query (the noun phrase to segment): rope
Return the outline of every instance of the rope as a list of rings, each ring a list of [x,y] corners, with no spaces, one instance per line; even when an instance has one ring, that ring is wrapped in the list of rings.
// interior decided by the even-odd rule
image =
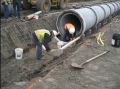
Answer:
[[[97,37],[97,44],[101,46],[104,46],[104,39],[103,41],[104,32],[99,32],[98,36]]]

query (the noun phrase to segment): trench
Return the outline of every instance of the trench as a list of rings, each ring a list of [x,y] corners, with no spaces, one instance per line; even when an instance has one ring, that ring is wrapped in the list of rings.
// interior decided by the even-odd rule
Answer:
[[[74,46],[71,48],[64,51],[64,54],[59,57],[52,56],[47,54],[43,59],[38,61],[35,59],[35,55],[33,55],[35,52],[29,54],[29,52],[32,48],[36,48],[32,46],[29,44],[33,44],[32,40],[31,39],[31,33],[37,29],[44,28],[50,30],[55,30],[57,29],[55,25],[56,23],[57,18],[59,15],[59,13],[57,13],[55,14],[46,16],[42,16],[39,20],[32,20],[28,22],[24,22],[20,23],[15,21],[11,22],[8,26],[6,23],[7,26],[2,25],[1,28],[1,52],[2,56],[1,63],[2,61],[1,74],[1,87],[6,87],[11,85],[15,82],[25,81],[29,81],[34,78],[40,76],[38,77],[42,77],[46,76],[46,74],[55,67],[60,64],[76,50],[79,46]],[[24,53],[23,60],[19,61],[16,60],[15,57],[14,49],[18,47],[22,48],[24,49]],[[74,18],[75,19],[79,22],[75,16],[71,19],[71,22]],[[79,28],[80,28],[75,21],[73,21],[78,27]],[[72,17],[72,13],[71,15],[68,15],[68,17]],[[66,21],[68,20],[67,18]]]
[[[33,44],[32,38],[31,37],[31,33],[36,30],[39,29],[44,28],[50,30],[56,29],[56,26],[54,25],[56,21],[58,14],[55,14],[51,16],[43,16],[38,20],[33,20],[26,22],[16,22],[15,20],[12,22],[8,24],[6,22],[6,26],[2,25],[1,28],[1,62],[2,62],[1,67],[1,86],[4,87],[8,86],[14,83],[15,82],[23,81],[28,80],[30,80],[32,77],[33,76],[37,74],[45,68],[45,64],[46,66],[51,60],[55,60],[54,59],[52,56],[47,55],[49,60],[49,56],[50,57],[50,61],[45,58],[45,60],[43,60],[37,61],[35,58],[35,54],[34,56],[35,51],[29,54],[30,49],[36,47],[32,47],[31,44]],[[23,60],[19,61],[18,62],[15,58],[15,51],[14,53],[15,48],[17,48],[19,47],[24,49]],[[44,72],[43,75],[45,74]]]
[[[66,58],[67,59],[71,54],[72,56],[72,52],[73,54],[78,48],[81,43],[82,45],[82,42],[78,44],[73,46],[72,47],[65,50],[64,51],[63,55],[62,55],[58,57],[56,57],[54,56],[52,60],[47,63],[42,65],[42,67],[40,67],[40,68],[36,70],[32,73],[29,75],[27,75],[29,76],[25,78],[29,80],[30,80],[37,77],[44,77],[54,68],[59,65],[63,63],[63,60],[64,62]]]
[[[68,50],[63,53],[65,54],[59,57],[52,57],[48,55],[47,54],[49,60],[44,60],[36,61],[33,55],[31,54],[27,54],[31,48],[30,44],[34,44],[33,43],[31,39],[31,33],[37,29],[45,28],[46,29],[51,30],[55,30],[57,29],[55,24],[56,24],[57,17],[59,16],[59,13],[55,13],[57,14],[43,16],[38,20],[33,20],[26,22],[18,22],[14,20],[11,23],[7,24],[2,24],[1,27],[1,63],[2,61],[1,68],[1,87],[6,87],[14,84],[14,82],[26,81],[30,81],[31,79],[36,77],[39,76],[43,77],[52,69],[59,64],[64,60],[73,52],[78,48],[74,47],[73,46],[72,50],[70,49],[66,49]],[[22,61],[19,61],[15,60],[15,56],[14,49],[18,47],[23,48],[24,50],[24,57]],[[73,19],[77,19],[75,16]],[[27,56],[25,55],[26,53],[27,55]],[[71,17],[70,14],[69,16]]]
[[[2,55],[2,60],[1,58],[2,63],[1,82],[1,87],[6,87],[13,84],[15,82],[25,81],[29,81],[34,78],[40,76],[38,77],[42,77],[47,76],[45,75],[49,73],[50,69],[51,70],[55,67],[60,64],[76,50],[79,46],[79,44],[77,45],[72,46],[70,49],[66,49],[64,52],[64,54],[59,57],[57,57],[49,55],[46,54],[44,58],[45,59],[39,60],[40,61],[35,60],[35,55],[33,55],[35,52],[29,54],[29,52],[32,48],[36,48],[28,45],[33,43],[31,39],[31,34],[34,30],[39,29],[44,27],[45,28],[51,30],[55,29],[56,31],[56,26],[55,26],[58,15],[59,14],[56,14],[49,16],[45,16],[41,17],[38,21],[34,20],[28,22],[18,23],[12,23],[6,27],[3,26],[1,30],[2,34],[1,38],[2,40],[1,44],[2,51],[1,49]],[[23,60],[19,61],[18,62],[15,58],[14,49],[18,47],[20,47],[24,49],[24,56]],[[71,22],[73,19],[77,19],[74,15],[73,18],[72,17]],[[73,16],[71,14],[67,16],[69,17]],[[76,25],[78,24],[74,21],[72,22],[76,23]],[[80,21],[78,20],[77,20],[78,22]],[[79,25],[78,28],[80,28]],[[66,20],[67,22],[67,19]]]

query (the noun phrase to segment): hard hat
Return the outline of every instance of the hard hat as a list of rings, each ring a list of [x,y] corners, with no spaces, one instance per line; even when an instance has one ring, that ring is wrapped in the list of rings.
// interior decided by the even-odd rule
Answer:
[[[53,34],[56,36],[58,34],[56,30],[53,30]]]
[[[75,32],[75,28],[70,28],[69,31],[70,34],[74,34]]]

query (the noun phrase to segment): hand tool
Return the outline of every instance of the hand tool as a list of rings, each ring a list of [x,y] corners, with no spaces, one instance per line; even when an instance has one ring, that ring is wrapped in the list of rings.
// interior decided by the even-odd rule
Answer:
[[[83,69],[84,67],[83,66],[88,63],[92,61],[105,54],[111,51],[106,51],[102,53],[89,59],[82,63],[80,65],[76,63],[72,63],[71,66],[75,68]]]

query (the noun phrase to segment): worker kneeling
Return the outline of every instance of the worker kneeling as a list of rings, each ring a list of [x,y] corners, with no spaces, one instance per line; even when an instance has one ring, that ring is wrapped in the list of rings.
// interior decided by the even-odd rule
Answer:
[[[51,31],[49,31],[45,29],[39,29],[41,30],[37,30],[32,33],[32,37],[34,42],[36,46],[36,58],[39,60],[42,56],[42,45],[44,45],[46,49],[47,53],[48,52],[51,50],[48,43],[50,42],[54,35],[55,34]]]
[[[73,24],[69,23],[67,23],[66,25],[65,23],[64,30],[63,41],[67,42],[71,40],[75,37],[75,26]]]

